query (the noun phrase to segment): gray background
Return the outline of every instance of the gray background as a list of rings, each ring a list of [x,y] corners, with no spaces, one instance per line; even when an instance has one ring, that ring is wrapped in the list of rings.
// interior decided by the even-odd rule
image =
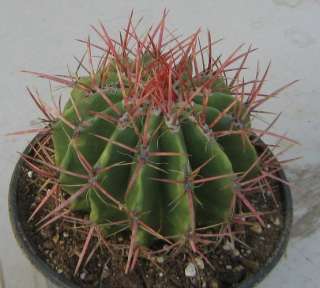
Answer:
[[[67,72],[66,65],[73,63],[72,56],[80,56],[83,49],[74,39],[86,37],[90,31],[89,24],[97,24],[101,19],[112,32],[123,28],[130,11],[134,7],[137,19],[143,15],[147,25],[158,20],[164,8],[169,8],[169,26],[185,34],[192,32],[201,25],[204,31],[209,28],[217,38],[223,37],[224,41],[218,45],[218,51],[230,52],[241,43],[248,43],[260,48],[251,61],[253,69],[260,58],[262,68],[272,58],[272,69],[268,79],[267,92],[295,79],[300,79],[300,82],[266,105],[276,111],[284,111],[277,125],[277,131],[286,132],[293,138],[301,142],[300,146],[291,150],[287,157],[303,155],[303,159],[287,166],[286,170],[293,182],[302,187],[303,191],[294,189],[295,215],[292,238],[286,256],[272,273],[259,287],[267,288],[276,287],[297,287],[312,288],[319,287],[320,255],[320,220],[320,156],[319,151],[320,143],[319,120],[320,86],[319,82],[320,68],[320,33],[320,0],[249,0],[147,1],[113,1],[61,0],[49,1],[32,0],[24,1],[14,0],[8,1],[2,0],[0,14],[0,153],[0,287],[14,288],[27,287],[47,287],[46,281],[30,265],[19,250],[12,235],[7,213],[7,191],[12,170],[18,157],[17,151],[22,151],[31,136],[15,138],[3,136],[8,132],[24,129],[34,125],[39,115],[25,91],[25,86],[37,87],[42,95],[48,94],[48,83],[18,72],[23,69],[54,73]]]

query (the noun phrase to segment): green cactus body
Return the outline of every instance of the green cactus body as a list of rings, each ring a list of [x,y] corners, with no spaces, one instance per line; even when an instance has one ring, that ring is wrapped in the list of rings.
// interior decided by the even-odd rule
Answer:
[[[162,173],[161,176],[172,181],[178,181],[179,183],[174,184],[166,183],[162,183],[163,198],[162,215],[162,225],[165,233],[163,234],[173,236],[177,235],[181,237],[190,227],[190,214],[188,200],[188,196],[185,190],[186,185],[185,180],[191,170],[189,159],[187,156],[187,151],[186,146],[181,128],[176,131],[172,131],[165,123],[160,140],[160,148],[179,153],[182,155],[171,157],[165,157],[162,161],[163,165],[162,168],[168,173]],[[181,215],[185,215],[182,218]]]
[[[235,180],[238,174],[245,173],[257,160],[257,154],[247,135],[232,133],[228,135],[215,137],[215,132],[228,131],[236,132],[243,127],[250,127],[249,114],[243,104],[232,96],[223,79],[217,79],[212,86],[212,93],[204,107],[204,96],[195,96],[191,105],[172,122],[171,118],[156,107],[149,107],[144,103],[134,120],[129,117],[125,98],[118,84],[115,69],[109,69],[109,74],[97,73],[96,77],[100,90],[91,91],[92,82],[90,77],[80,78],[71,93],[71,98],[66,104],[61,117],[53,125],[53,139],[56,164],[62,169],[59,180],[64,191],[71,195],[80,189],[89,180],[78,175],[89,175],[80,159],[82,156],[98,174],[89,176],[101,186],[106,193],[94,186],[88,188],[72,205],[72,209],[85,211],[90,216],[90,220],[100,226],[107,235],[124,230],[130,226],[134,217],[161,235],[169,236],[176,240],[186,237],[188,233],[198,227],[229,221],[232,213],[231,205],[235,195]],[[136,242],[143,246],[150,246],[154,238],[141,224],[136,233]],[[249,178],[259,172],[259,167],[257,163],[251,170]],[[179,104],[173,102],[171,111],[179,111]],[[233,107],[221,116],[222,112],[234,102]],[[241,115],[235,122],[235,114]],[[208,126],[217,120],[213,128]],[[122,203],[124,207],[119,207],[116,203]],[[113,196],[114,201],[107,194]]]

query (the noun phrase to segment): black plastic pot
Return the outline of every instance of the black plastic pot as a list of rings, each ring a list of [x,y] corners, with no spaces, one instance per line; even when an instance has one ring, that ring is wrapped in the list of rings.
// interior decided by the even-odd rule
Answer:
[[[22,217],[19,207],[23,200],[20,192],[24,189],[24,182],[22,170],[23,164],[21,157],[15,167],[10,184],[9,197],[9,213],[12,226],[15,237],[19,245],[29,260],[47,279],[58,287],[67,288],[78,288],[79,286],[55,271],[41,258],[34,244],[28,238],[23,223],[25,221]],[[292,222],[293,208],[291,192],[288,186],[280,183],[280,201],[282,202],[284,221],[284,227],[276,248],[273,253],[263,267],[259,271],[243,281],[238,287],[241,288],[249,288],[254,287],[263,280],[276,265],[278,263],[285,251],[287,246]],[[278,177],[284,180],[286,180],[285,172],[281,169],[278,173]],[[25,154],[29,154],[31,151],[31,145],[28,145],[24,152]],[[42,136],[36,136],[31,143],[33,143]],[[265,146],[261,141],[258,146]]]

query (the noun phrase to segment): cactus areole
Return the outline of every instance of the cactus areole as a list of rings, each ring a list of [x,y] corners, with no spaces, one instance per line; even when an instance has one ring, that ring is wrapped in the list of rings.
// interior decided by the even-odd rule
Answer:
[[[288,85],[270,94],[260,93],[269,68],[259,79],[259,70],[254,81],[244,81],[242,74],[247,58],[255,49],[250,48],[241,53],[242,45],[224,59],[213,56],[214,41],[208,32],[206,45],[200,45],[199,31],[183,39],[175,36],[165,27],[165,14],[160,23],[140,37],[131,17],[119,39],[113,39],[103,25],[94,29],[102,40],[102,44],[92,44],[89,38],[83,41],[86,46],[86,53],[78,63],[76,71],[66,76],[54,76],[35,72],[31,73],[69,87],[71,92],[63,109],[56,104],[52,109],[29,90],[31,96],[46,118],[45,132],[49,132],[53,145],[51,162],[28,155],[22,155],[28,165],[42,176],[53,179],[53,190],[62,193],[61,202],[38,223],[46,226],[67,213],[81,215],[91,223],[88,240],[97,229],[107,238],[122,232],[129,238],[127,271],[133,268],[140,252],[152,249],[155,243],[181,244],[202,255],[198,247],[205,244],[206,230],[208,237],[232,235],[232,225],[239,222],[239,211],[263,226],[263,217],[249,200],[246,193],[267,186],[264,181],[268,178],[277,179],[264,152],[257,154],[254,135],[279,136],[267,130],[259,130],[252,127],[251,118],[259,112],[257,108]],[[35,211],[33,217],[49,197],[48,195]],[[76,269],[76,274],[83,260],[82,254]]]

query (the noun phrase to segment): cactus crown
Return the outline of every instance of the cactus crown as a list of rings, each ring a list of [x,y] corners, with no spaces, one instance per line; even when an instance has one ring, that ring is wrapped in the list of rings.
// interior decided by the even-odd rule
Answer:
[[[103,25],[95,30],[103,41],[103,46],[92,44],[89,38],[86,42],[87,66],[82,58],[75,74],[63,77],[31,72],[40,77],[49,79],[72,88],[70,97],[62,112],[56,109],[55,114],[29,91],[35,101],[50,122],[49,126],[54,148],[54,165],[25,156],[25,160],[31,165],[36,161],[47,168],[58,172],[58,180],[54,188],[67,193],[68,197],[43,219],[49,221],[65,212],[66,208],[88,215],[94,229],[99,229],[107,236],[126,231],[131,233],[127,270],[133,267],[138,251],[150,247],[156,239],[171,243],[190,243],[192,250],[198,251],[197,245],[203,244],[200,231],[217,226],[229,229],[234,221],[237,203],[241,203],[244,210],[263,225],[263,219],[242,192],[243,187],[257,187],[272,173],[264,171],[265,161],[257,154],[252,137],[260,131],[251,127],[250,117],[257,107],[276,94],[262,95],[260,91],[268,70],[260,80],[245,82],[240,77],[247,58],[254,49],[249,48],[245,53],[240,53],[241,45],[224,61],[212,55],[213,42],[209,32],[207,45],[202,48],[198,41],[199,31],[182,40],[166,30],[164,16],[159,24],[145,35],[139,37],[130,17],[128,25],[119,40],[112,39]],[[103,53],[96,65],[93,53],[94,49]],[[87,76],[78,76],[79,68],[87,72]]]

